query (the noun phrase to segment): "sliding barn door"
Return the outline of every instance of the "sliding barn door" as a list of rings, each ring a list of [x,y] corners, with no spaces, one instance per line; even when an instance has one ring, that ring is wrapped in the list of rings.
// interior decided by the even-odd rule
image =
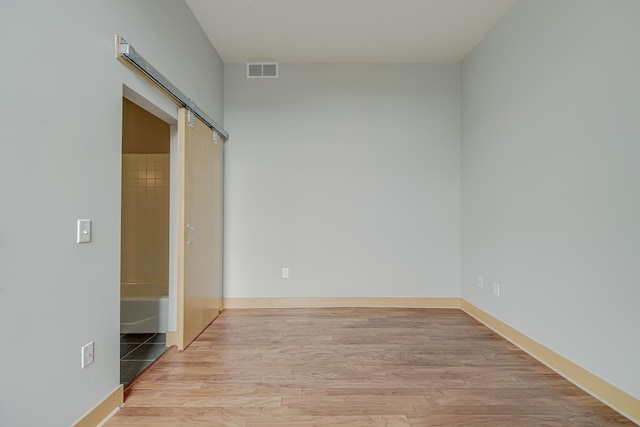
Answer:
[[[179,174],[178,259],[178,289],[177,330],[175,335],[169,338],[169,343],[177,345],[179,349],[185,349],[217,316],[221,308],[222,284],[222,143],[222,138],[216,135],[218,141],[214,143],[214,131],[195,116],[190,123],[188,110],[180,108],[178,121],[179,141]]]

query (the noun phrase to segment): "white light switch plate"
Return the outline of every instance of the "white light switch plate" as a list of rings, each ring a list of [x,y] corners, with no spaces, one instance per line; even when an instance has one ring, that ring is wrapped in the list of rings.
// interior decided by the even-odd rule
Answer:
[[[87,243],[91,242],[91,219],[77,219],[77,243]]]
[[[82,353],[81,357],[82,365],[82,369],[86,368],[86,367],[94,362],[94,342],[92,341],[81,348]]]
[[[493,292],[495,296],[500,297],[500,284],[496,282],[494,282],[493,285]]]

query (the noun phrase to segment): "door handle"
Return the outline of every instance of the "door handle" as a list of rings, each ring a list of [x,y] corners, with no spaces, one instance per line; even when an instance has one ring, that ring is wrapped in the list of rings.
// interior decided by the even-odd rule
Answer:
[[[190,244],[192,242],[196,239],[196,231],[194,227],[189,224],[187,224],[185,228],[190,230],[191,232],[191,237],[187,239],[186,240],[186,244]]]

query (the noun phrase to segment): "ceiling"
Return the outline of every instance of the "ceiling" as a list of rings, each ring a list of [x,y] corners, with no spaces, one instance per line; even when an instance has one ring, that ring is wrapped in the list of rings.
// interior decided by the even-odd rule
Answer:
[[[459,62],[472,50],[513,4],[516,0],[185,0],[225,63],[262,61],[269,62],[316,63],[367,63],[390,62],[430,63]]]

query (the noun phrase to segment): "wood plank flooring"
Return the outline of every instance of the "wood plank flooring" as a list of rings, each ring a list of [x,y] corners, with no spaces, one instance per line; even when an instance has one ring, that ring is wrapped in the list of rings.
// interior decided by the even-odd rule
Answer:
[[[246,427],[329,426],[628,426],[636,425],[577,388],[461,311],[441,309],[374,309],[227,309],[184,353],[172,349],[133,385],[123,408],[107,423],[107,427],[130,426],[242,426]]]

